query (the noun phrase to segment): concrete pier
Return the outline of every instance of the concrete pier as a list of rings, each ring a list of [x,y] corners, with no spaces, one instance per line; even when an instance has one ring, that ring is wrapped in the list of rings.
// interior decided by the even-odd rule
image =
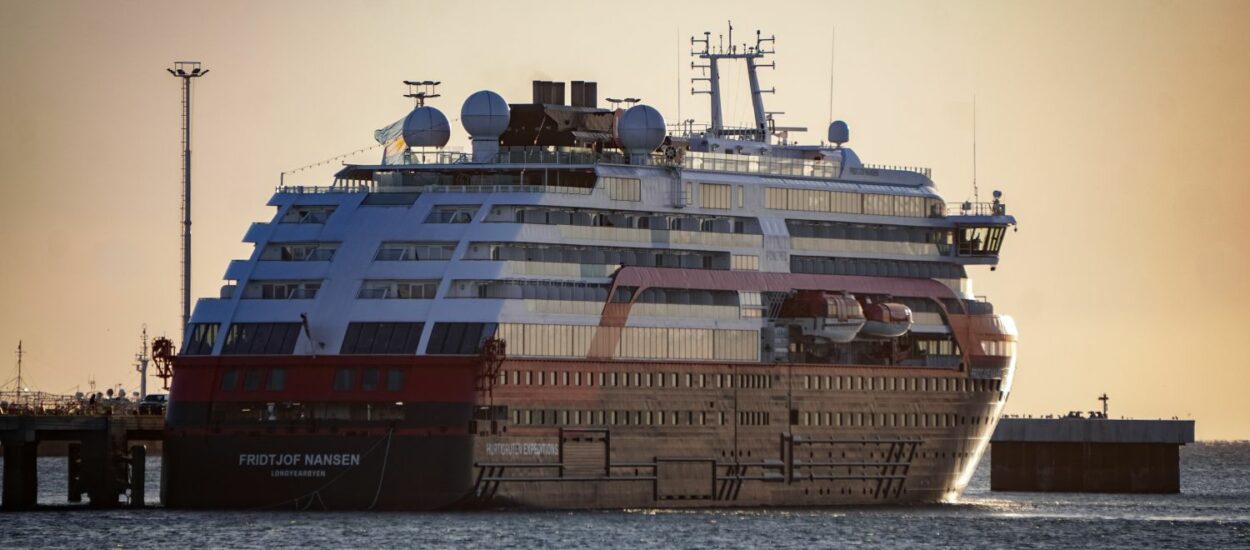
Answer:
[[[1179,446],[1194,442],[1194,420],[1115,420],[1104,418],[1069,417],[1040,419],[1024,418],[1002,418],[991,440],[991,490],[998,491],[1128,493],[1176,493],[1180,491],[1179,470]]]
[[[46,441],[69,441],[77,443],[67,457],[68,479],[68,501],[79,502],[82,494],[88,495],[91,507],[104,508],[119,506],[121,497],[130,495],[130,505],[143,505],[142,465],[135,465],[146,456],[142,447],[132,448],[131,442],[159,441],[163,438],[164,416],[13,415],[0,417],[0,441],[4,454],[3,486],[0,503],[0,510],[32,509],[37,503],[38,482],[36,457],[39,443]]]

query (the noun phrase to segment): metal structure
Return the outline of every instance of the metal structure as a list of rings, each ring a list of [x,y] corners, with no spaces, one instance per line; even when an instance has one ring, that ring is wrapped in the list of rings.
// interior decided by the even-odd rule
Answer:
[[[144,324],[141,340],[141,350],[135,356],[135,365],[136,371],[140,373],[140,400],[147,396],[147,374],[150,357],[148,354],[148,338],[146,328]]]
[[[182,80],[182,92],[183,170],[183,197],[182,212],[183,216],[182,255],[182,311],[181,324],[184,338],[190,315],[191,270],[191,151],[190,147],[191,131],[191,80],[206,75],[209,71],[201,68],[201,63],[196,61],[179,61],[174,63],[174,67],[166,69],[170,74]]]
[[[691,45],[702,44],[702,50],[693,50],[690,54],[706,61],[705,65],[692,62],[691,69],[704,69],[704,76],[692,78],[692,82],[709,81],[709,90],[691,90],[695,94],[706,94],[710,95],[711,111],[711,133],[718,137],[733,136],[767,143],[770,135],[769,121],[763,105],[762,95],[766,93],[775,93],[775,89],[764,90],[760,88],[757,68],[776,68],[774,63],[761,63],[757,61],[776,51],[764,48],[764,44],[775,44],[775,37],[762,38],[760,31],[756,30],[756,42],[753,47],[746,44],[737,45],[733,43],[733,27],[730,21],[727,42],[721,36],[716,49],[710,46],[710,32],[704,32],[704,39],[691,38]],[[749,129],[726,129],[724,123],[721,102],[719,62],[723,60],[740,60],[744,60],[747,66],[754,120],[754,127]]]

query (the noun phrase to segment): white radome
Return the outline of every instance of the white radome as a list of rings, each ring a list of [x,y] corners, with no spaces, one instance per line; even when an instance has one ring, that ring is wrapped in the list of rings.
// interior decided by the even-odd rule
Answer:
[[[665,121],[661,114],[653,107],[640,104],[625,111],[618,123],[618,136],[623,148],[632,152],[646,152],[654,150],[662,144],[667,134]]]
[[[437,108],[426,106],[416,108],[404,119],[403,128],[404,143],[411,147],[444,147],[450,139],[450,126],[446,117]]]
[[[504,99],[497,93],[487,90],[483,90],[470,95],[464,102],[461,112],[461,121],[464,128],[473,138],[497,138],[507,129],[510,119],[510,108]]]

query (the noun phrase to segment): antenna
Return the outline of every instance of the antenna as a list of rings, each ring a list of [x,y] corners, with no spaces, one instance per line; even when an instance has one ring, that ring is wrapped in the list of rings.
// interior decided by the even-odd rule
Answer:
[[[976,96],[974,93],[972,104],[972,144],[973,168],[972,178],[974,197],[974,203],[979,203],[979,190],[977,182],[977,141],[976,136],[977,132],[976,113]]]
[[[19,340],[19,344],[16,351],[17,365],[17,370],[16,389],[19,394],[24,390],[24,385],[22,372],[23,364],[23,359],[24,353],[21,340]]]
[[[829,91],[828,95],[829,107],[828,121],[831,123],[833,120],[832,112],[833,108],[833,97],[832,97],[834,86],[834,73],[835,47],[836,27],[831,27],[831,50],[829,74]]]
[[[740,51],[732,42],[733,26],[729,21],[729,47],[727,51],[724,42],[720,41],[716,49],[710,48],[710,32],[704,32],[704,39],[691,38],[691,46],[700,45],[702,49],[692,49],[691,55],[706,61],[704,65],[691,62],[691,69],[701,69],[703,76],[690,78],[692,82],[707,81],[709,85],[707,90],[698,90],[692,87],[691,94],[709,94],[710,100],[711,122],[709,132],[716,137],[734,136],[743,139],[767,143],[770,137],[769,124],[763,104],[762,95],[766,93],[775,93],[775,89],[764,90],[760,88],[757,71],[760,68],[776,68],[774,63],[757,63],[757,61],[774,52],[771,47],[766,49],[764,43],[775,44],[775,36],[765,38],[757,29],[756,42],[753,47],[744,44]],[[724,127],[721,101],[719,65],[720,60],[744,60],[747,66],[754,120],[754,128],[729,130]]]
[[[135,355],[136,365],[136,369],[140,374],[140,399],[147,397],[147,370],[150,359],[148,352],[148,345],[147,326],[145,322],[142,329],[141,344],[141,350]]]
[[[424,106],[426,100],[440,97],[440,94],[435,93],[436,87],[441,84],[441,81],[412,81],[406,80],[402,82],[408,86],[409,92],[403,96],[413,98],[415,102],[416,107],[420,107]]]
[[[196,61],[176,61],[173,68],[166,69],[170,74],[182,80],[183,95],[182,100],[183,111],[182,116],[183,144],[183,199],[182,212],[183,216],[182,269],[182,334],[184,338],[190,315],[191,269],[191,151],[190,147],[191,131],[191,80],[206,75],[209,71],[201,68],[201,63]]]
[[[1103,417],[1106,418],[1108,414],[1108,405],[1109,399],[1108,395],[1104,392],[1097,400],[1102,401],[1103,409]]]

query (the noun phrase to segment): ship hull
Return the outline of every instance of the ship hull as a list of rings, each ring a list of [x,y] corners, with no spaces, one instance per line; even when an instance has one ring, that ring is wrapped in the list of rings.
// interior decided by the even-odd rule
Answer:
[[[420,371],[442,379],[450,374],[467,386],[457,400],[406,402],[407,417],[400,421],[347,424],[311,421],[264,422],[238,426],[214,419],[212,403],[174,402],[166,435],[164,503],[177,508],[417,510],[510,507],[567,509],[873,505],[946,502],[958,496],[986,445],[1005,400],[1010,379],[974,379],[959,370],[750,364],[660,363],[637,361],[506,361],[484,390],[479,384],[480,366],[465,361],[440,366],[424,358]],[[183,368],[180,377],[214,379],[222,364]],[[418,386],[433,384],[414,375]]]

